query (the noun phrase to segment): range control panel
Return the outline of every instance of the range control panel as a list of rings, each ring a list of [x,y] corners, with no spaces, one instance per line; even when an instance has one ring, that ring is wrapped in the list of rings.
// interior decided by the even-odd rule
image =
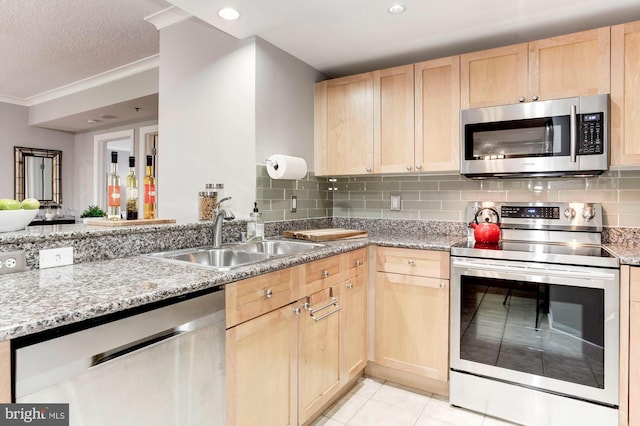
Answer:
[[[519,202],[470,202],[467,208],[466,219],[469,224],[475,220],[477,216],[479,222],[499,223],[503,228],[520,229],[542,229],[602,231],[603,221],[602,206],[597,203],[540,202],[523,203]]]

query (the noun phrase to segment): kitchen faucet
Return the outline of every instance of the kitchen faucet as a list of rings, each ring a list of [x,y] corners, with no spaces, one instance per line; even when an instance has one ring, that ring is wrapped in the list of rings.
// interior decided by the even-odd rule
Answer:
[[[212,242],[213,248],[220,248],[222,244],[222,227],[223,219],[229,221],[235,219],[234,214],[230,210],[221,208],[222,203],[231,199],[233,197],[226,197],[217,202],[213,211],[212,221],[213,225],[212,234]]]

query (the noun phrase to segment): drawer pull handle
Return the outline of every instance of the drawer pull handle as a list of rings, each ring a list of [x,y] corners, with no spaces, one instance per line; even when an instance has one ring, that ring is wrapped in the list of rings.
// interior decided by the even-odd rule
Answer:
[[[322,273],[323,278],[325,278],[329,277],[329,272],[328,270],[324,270]]]
[[[341,309],[341,307],[336,304],[336,309],[322,316],[318,317],[315,317],[312,313],[311,317],[317,322],[322,320],[340,311]]]
[[[353,284],[351,283],[347,283],[346,285],[347,289],[353,289]]]
[[[441,282],[439,286],[443,289],[446,288],[446,284],[443,282]]]
[[[409,265],[414,266],[415,264],[415,263],[414,259],[409,259],[408,262]]]
[[[362,261],[360,260],[354,260],[356,261],[354,263],[356,267],[358,267],[362,265]]]
[[[330,301],[318,308],[312,308],[310,302],[310,296],[307,296],[307,299],[303,306],[304,309],[309,311],[310,316],[316,321],[318,321],[336,312],[341,309],[338,305],[338,301],[336,297],[334,297],[333,292],[333,287],[330,287],[329,292]],[[325,315],[320,317],[316,317],[315,314],[332,306],[335,306],[337,309]]]
[[[264,295],[266,299],[272,298],[273,294],[272,290],[270,289],[266,289],[268,290],[264,290]]]

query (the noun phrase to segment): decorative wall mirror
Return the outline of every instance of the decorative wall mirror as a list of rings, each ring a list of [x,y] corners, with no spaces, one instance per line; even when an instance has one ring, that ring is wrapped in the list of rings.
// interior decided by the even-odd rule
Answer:
[[[61,178],[62,156],[62,151],[36,148],[19,147],[15,145],[14,150],[14,199],[21,201],[27,198],[34,198],[39,200],[42,205],[52,206],[62,204],[62,185]]]

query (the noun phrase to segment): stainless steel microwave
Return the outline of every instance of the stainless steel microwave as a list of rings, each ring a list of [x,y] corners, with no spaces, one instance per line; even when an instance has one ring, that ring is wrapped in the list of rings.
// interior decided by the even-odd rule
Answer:
[[[461,110],[461,152],[460,173],[471,178],[514,177],[594,176],[608,170],[610,151],[610,100],[608,94]]]

